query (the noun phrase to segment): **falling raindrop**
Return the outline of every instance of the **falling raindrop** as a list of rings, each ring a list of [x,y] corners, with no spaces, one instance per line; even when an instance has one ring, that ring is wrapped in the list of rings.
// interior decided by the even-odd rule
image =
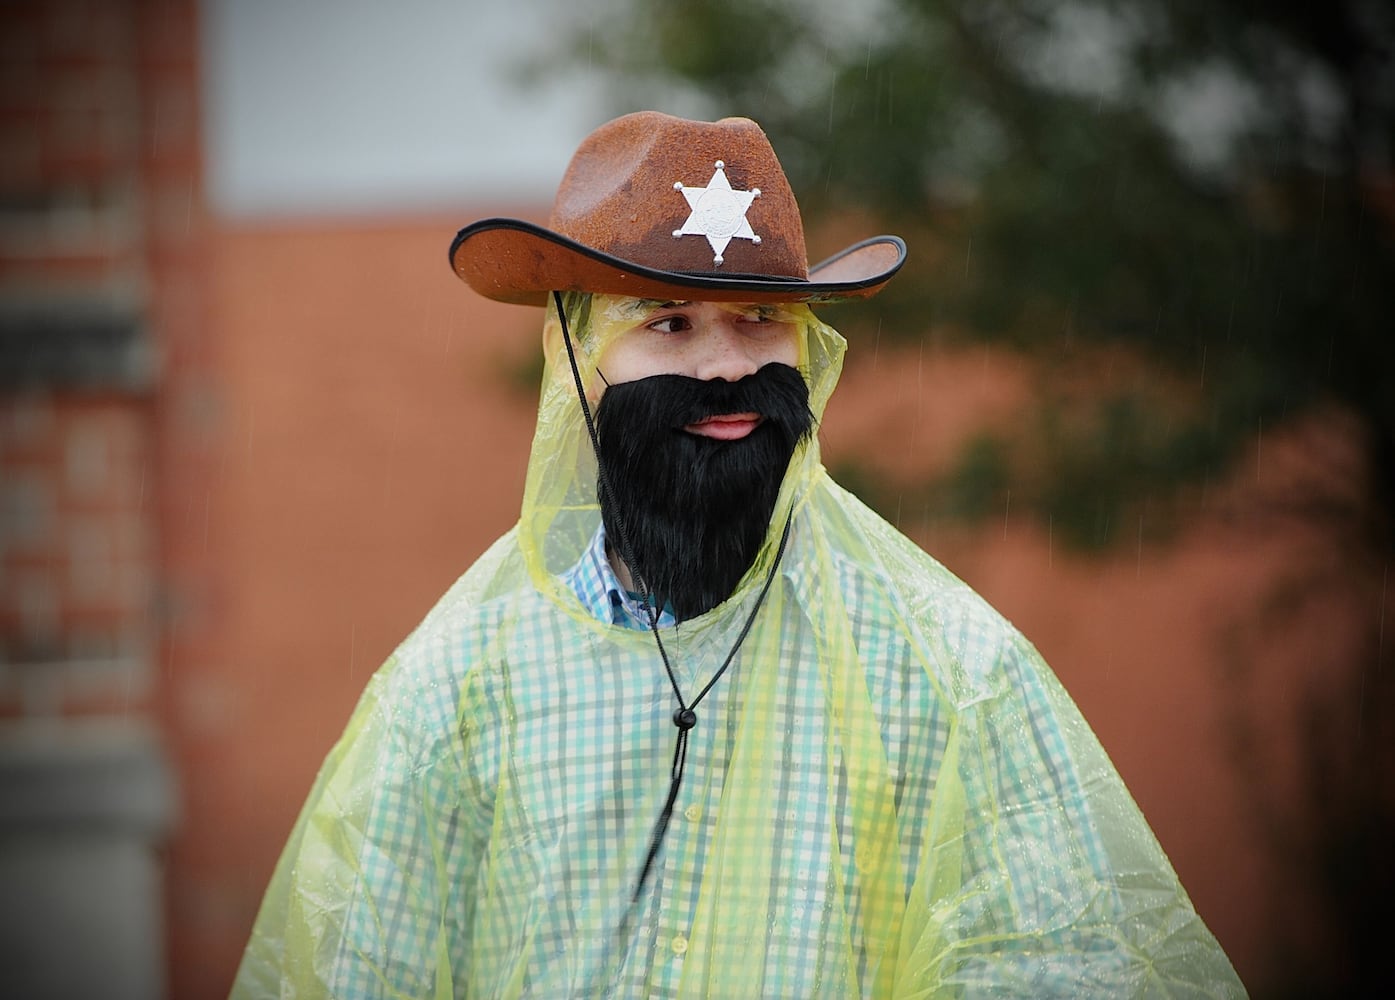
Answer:
[[[1255,457],[1256,465],[1256,480],[1259,480],[1261,470],[1263,427],[1263,423],[1262,418],[1258,418],[1258,428],[1256,436],[1256,453]]]
[[[1378,662],[1383,662],[1383,647],[1385,614],[1387,603],[1387,591],[1389,571],[1388,563],[1384,568],[1378,629]]]
[[[174,675],[174,655],[176,639],[176,632],[179,626],[178,619],[170,621],[165,643],[164,674],[165,679],[172,679]]]
[[[915,416],[912,435],[912,449],[918,451],[921,430],[923,423],[923,413],[924,391],[923,382],[925,339],[920,337],[918,349],[916,403]]]

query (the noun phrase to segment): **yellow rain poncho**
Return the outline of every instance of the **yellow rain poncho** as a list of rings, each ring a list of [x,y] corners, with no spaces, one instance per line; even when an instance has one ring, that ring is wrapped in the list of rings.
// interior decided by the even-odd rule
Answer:
[[[576,589],[574,568],[597,537],[596,468],[565,354],[557,351],[547,367],[521,518],[456,584],[375,676],[323,768],[272,880],[233,992],[236,997],[686,997],[1229,997],[1244,991],[1092,732],[1032,645],[962,583],[827,476],[813,439],[792,458],[764,551],[728,602],[663,634],[683,691],[697,692],[727,656],[765,580],[788,512],[793,511],[787,546],[768,594],[732,666],[701,704],[672,821],[643,893],[630,900],[670,784],[675,701],[651,634],[600,620]],[[841,369],[845,340],[798,306],[812,410],[820,417]],[[599,310],[571,318],[587,346],[577,356],[589,385],[613,326]]]

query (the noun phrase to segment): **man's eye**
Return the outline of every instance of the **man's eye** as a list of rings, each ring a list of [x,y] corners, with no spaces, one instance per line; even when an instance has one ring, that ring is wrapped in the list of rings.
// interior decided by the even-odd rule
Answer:
[[[668,316],[647,323],[647,328],[662,333],[678,333],[689,329],[688,320],[682,316]]]

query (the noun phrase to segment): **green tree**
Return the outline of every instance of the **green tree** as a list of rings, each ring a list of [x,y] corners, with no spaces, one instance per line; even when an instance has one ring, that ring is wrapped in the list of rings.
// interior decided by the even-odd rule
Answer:
[[[1219,473],[1255,437],[1324,406],[1347,413],[1365,460],[1352,490],[1292,496],[1275,515],[1329,521],[1348,571],[1381,595],[1364,657],[1343,697],[1314,704],[1315,801],[1325,838],[1300,845],[1284,834],[1293,862],[1320,872],[1342,943],[1334,989],[1368,989],[1381,973],[1380,945],[1395,929],[1384,902],[1395,892],[1395,870],[1386,848],[1395,833],[1395,658],[1384,634],[1385,577],[1395,546],[1395,14],[1376,0],[1065,0],[887,0],[858,4],[788,0],[611,0],[552,55],[612,70],[618,109],[643,106],[752,116],[767,129],[815,226],[851,210],[909,238],[911,261],[873,306],[884,336],[920,337],[930,322],[961,337],[1012,344],[1049,368],[1104,346],[1146,358],[1157,379],[1102,389],[1084,401],[1048,391],[1017,441],[972,440],[949,480],[924,484],[950,514],[981,507],[1010,478],[1014,511],[1032,511],[1070,541],[1106,545],[1137,511],[1165,506],[1181,487]],[[1285,620],[1331,580],[1309,580],[1276,596],[1276,620]],[[1301,970],[1290,970],[1297,992],[1321,985]],[[1049,469],[1009,460],[1046,450]],[[840,315],[840,326],[871,321],[869,311]]]

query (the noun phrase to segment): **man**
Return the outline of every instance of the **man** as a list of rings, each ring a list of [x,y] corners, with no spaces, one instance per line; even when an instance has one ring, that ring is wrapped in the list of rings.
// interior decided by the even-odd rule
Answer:
[[[643,112],[601,126],[580,147],[560,187],[549,228],[496,218],[463,229],[450,249],[454,270],[477,291],[501,301],[546,306],[544,387],[520,520],[459,581],[375,677],[317,781],[268,892],[234,991],[239,996],[566,997],[1234,996],[1244,992],[1088,727],[1028,642],[948,572],[826,476],[813,432],[840,372],[845,342],[807,304],[874,294],[903,263],[902,241],[878,236],[808,270],[798,208],[764,134],[744,118],[704,124]]]

